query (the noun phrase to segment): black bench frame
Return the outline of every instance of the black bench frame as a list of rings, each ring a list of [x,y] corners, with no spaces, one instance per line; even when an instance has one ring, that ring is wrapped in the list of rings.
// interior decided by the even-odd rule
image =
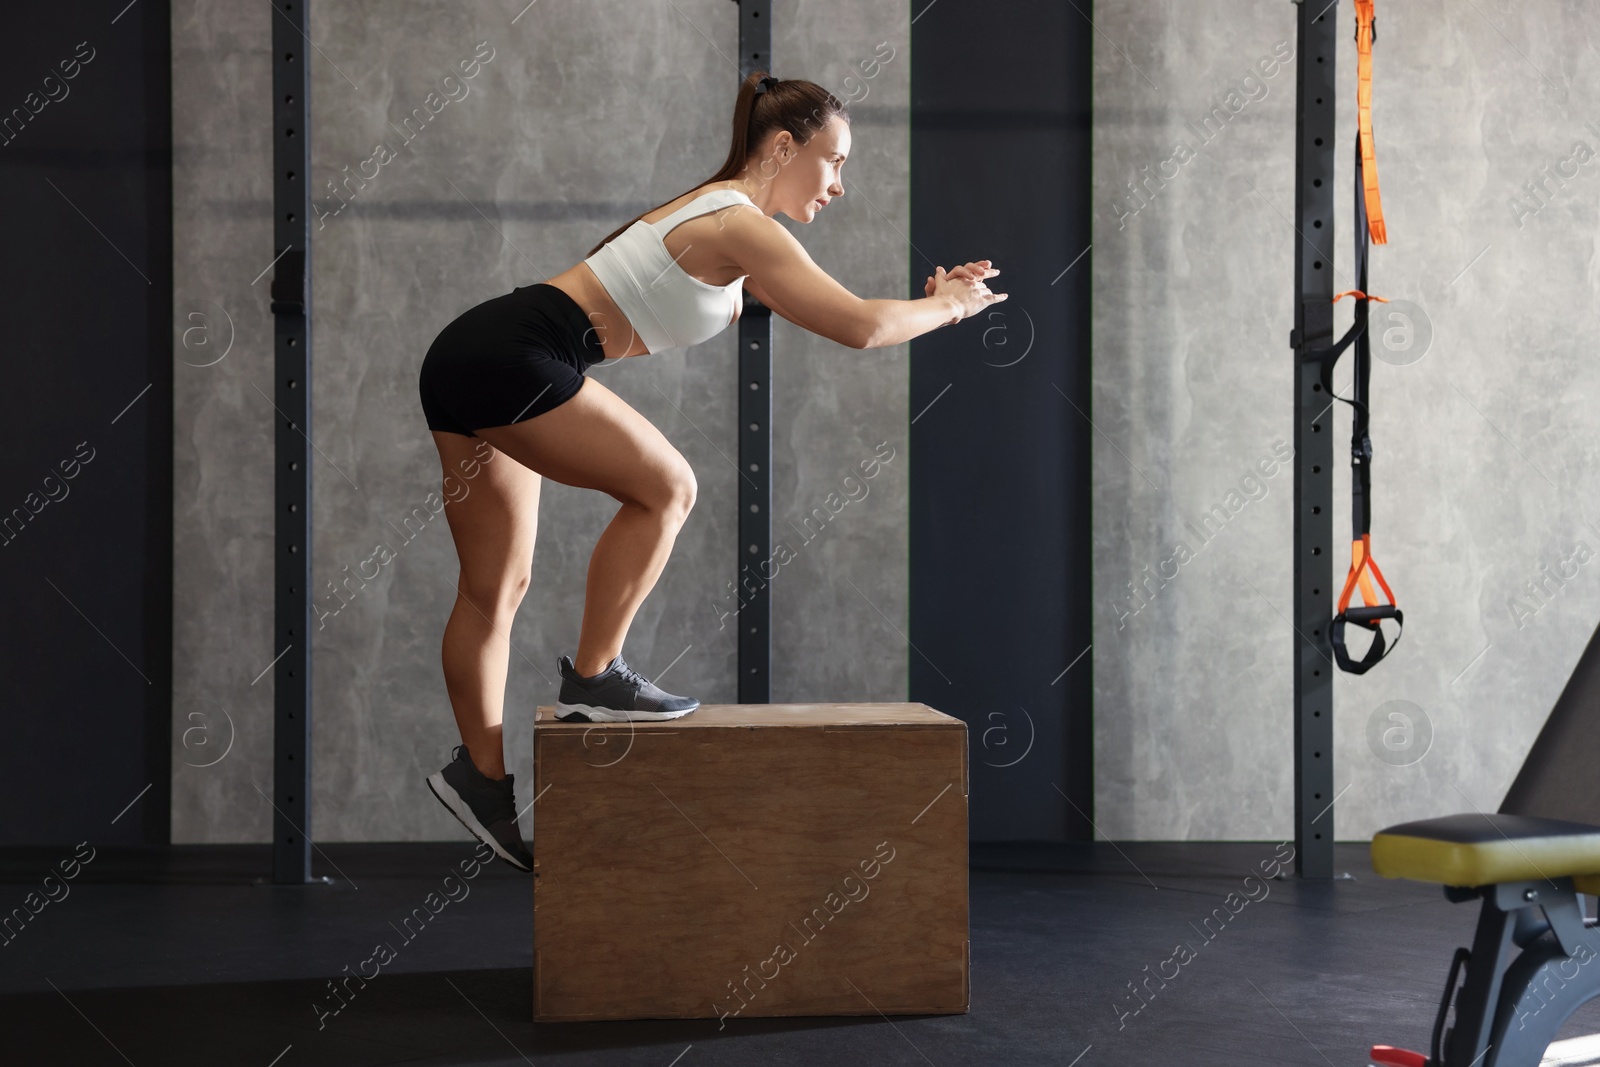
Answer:
[[[1444,886],[1445,898],[1458,903],[1480,898],[1483,902],[1471,951],[1459,947],[1452,961],[1435,1025],[1428,1067],[1536,1067],[1563,1024],[1580,1006],[1600,994],[1600,939],[1570,876],[1472,887]],[[1453,1002],[1455,1009],[1454,1027],[1445,1028]],[[1458,974],[1465,977],[1458,989]]]

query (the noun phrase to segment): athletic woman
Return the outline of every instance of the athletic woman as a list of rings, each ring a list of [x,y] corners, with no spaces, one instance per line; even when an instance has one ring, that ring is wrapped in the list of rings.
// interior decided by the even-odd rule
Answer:
[[[758,70],[745,79],[736,99],[731,150],[721,169],[705,182],[617,229],[570,270],[470,308],[443,329],[425,355],[419,381],[421,404],[446,476],[481,463],[469,493],[445,507],[460,563],[458,596],[445,629],[441,654],[446,685],[462,739],[450,764],[427,780],[435,795],[479,838],[521,871],[533,868],[517,826],[512,777],[503,766],[502,723],[512,621],[529,583],[542,477],[607,493],[622,505],[592,551],[577,654],[559,657],[558,718],[591,721],[661,721],[691,713],[700,701],[666,693],[626,664],[620,652],[632,618],[659,576],[697,495],[696,476],[685,459],[655,427],[598,380],[585,377],[588,365],[702,343],[734,323],[742,309],[741,287],[787,320],[853,349],[892,346],[961,320],[1004,298],[984,285],[997,271],[985,259],[930,276],[922,299],[859,299],[817,266],[775,215],[806,223],[843,192],[841,170],[852,146],[844,103],[813,81],[771,78]]]

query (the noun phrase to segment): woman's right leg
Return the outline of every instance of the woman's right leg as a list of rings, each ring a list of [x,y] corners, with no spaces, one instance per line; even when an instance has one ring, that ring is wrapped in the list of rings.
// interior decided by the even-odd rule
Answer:
[[[444,632],[441,651],[444,679],[463,742],[478,772],[494,780],[505,776],[502,734],[504,697],[514,617],[527,589],[536,538],[541,476],[498,453],[485,441],[454,433],[433,431],[444,473],[444,509],[460,561],[457,596]]]
[[[634,615],[664,568],[676,538],[696,498],[697,485],[693,470],[678,450],[649,421],[598,380],[587,376],[576,396],[535,418],[505,426],[476,429],[476,433],[499,450],[535,472],[567,485],[603,491],[622,505],[596,544],[589,564],[584,615],[574,667],[583,676],[598,674],[618,655]]]

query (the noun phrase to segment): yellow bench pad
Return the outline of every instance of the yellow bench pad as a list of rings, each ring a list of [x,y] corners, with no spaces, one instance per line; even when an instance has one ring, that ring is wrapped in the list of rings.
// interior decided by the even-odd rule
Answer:
[[[1480,886],[1512,881],[1573,876],[1578,892],[1600,896],[1600,826],[1553,819],[1493,813],[1468,813],[1398,824],[1376,833],[1370,847],[1374,871],[1384,877],[1410,879],[1454,886]]]

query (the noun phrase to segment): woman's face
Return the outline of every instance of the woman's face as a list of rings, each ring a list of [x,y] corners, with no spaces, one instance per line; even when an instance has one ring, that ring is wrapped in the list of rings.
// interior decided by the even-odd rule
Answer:
[[[797,143],[785,130],[776,137],[770,159],[777,161],[777,173],[773,181],[775,196],[773,206],[798,222],[810,222],[828,201],[843,195],[842,168],[852,145],[849,123],[835,116],[804,145]],[[773,169],[770,162],[757,173]]]
[[[843,194],[841,170],[851,146],[850,125],[835,116],[808,144],[798,147],[798,154],[790,166],[792,191],[801,214],[789,213],[796,221],[809,222],[825,206],[825,202]],[[805,201],[803,207],[798,202],[802,196]]]

